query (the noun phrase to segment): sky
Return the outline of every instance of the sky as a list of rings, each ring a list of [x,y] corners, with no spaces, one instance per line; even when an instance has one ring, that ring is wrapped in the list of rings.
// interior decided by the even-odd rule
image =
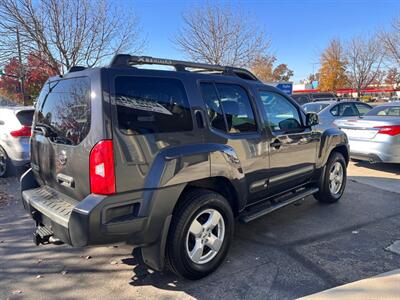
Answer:
[[[388,27],[394,16],[400,16],[400,0],[312,0],[274,0],[224,1],[220,0],[221,5],[229,5],[235,10],[240,10],[261,30],[268,34],[272,43],[270,52],[276,56],[278,63],[285,63],[295,72],[291,80],[297,82],[318,70],[319,55],[331,38],[339,38],[345,41],[354,36],[370,35],[382,28]],[[140,18],[142,31],[148,42],[145,55],[177,59],[186,59],[185,55],[172,42],[174,36],[183,24],[182,15],[194,8],[204,5],[205,1],[191,0],[184,1],[138,0],[116,0],[121,5],[132,5]]]

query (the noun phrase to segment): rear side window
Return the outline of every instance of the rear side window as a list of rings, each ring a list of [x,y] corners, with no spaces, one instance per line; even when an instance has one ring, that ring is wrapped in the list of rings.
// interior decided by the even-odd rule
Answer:
[[[355,103],[355,105],[357,109],[360,116],[362,116],[369,112],[371,109],[372,108],[368,105],[361,103]]]
[[[232,84],[224,84],[202,83],[201,86],[203,97],[207,108],[208,114],[212,127],[219,130],[232,134],[253,132],[257,131],[256,121],[254,115],[247,93],[241,86]]]
[[[37,108],[37,114],[36,125],[45,127],[48,132],[50,138],[53,142],[62,144],[75,145],[79,144],[87,135],[90,129],[91,106],[90,103],[90,80],[86,77],[79,77],[81,78],[66,79],[49,83],[44,89],[48,89],[48,93],[44,95],[41,93]]]
[[[25,110],[17,113],[16,116],[20,123],[24,126],[30,126],[32,125],[34,110]]]
[[[189,131],[193,129],[192,118],[186,93],[183,85],[180,80],[168,78],[140,77],[128,76],[118,76],[115,81],[115,98],[117,110],[118,125],[121,130],[128,134],[139,134],[162,133],[184,131]]]

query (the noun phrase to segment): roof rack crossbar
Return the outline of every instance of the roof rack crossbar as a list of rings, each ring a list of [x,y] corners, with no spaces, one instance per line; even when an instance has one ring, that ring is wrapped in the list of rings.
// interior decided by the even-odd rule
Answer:
[[[233,67],[193,62],[176,60],[170,59],[158,58],[147,56],[137,56],[126,54],[119,54],[115,55],[109,67],[124,66],[141,65],[148,64],[163,65],[172,66],[178,71],[189,71],[185,69],[188,68],[196,69],[197,73],[199,70],[206,71],[211,71],[220,72],[225,75],[235,75],[240,77],[258,81],[257,77],[249,71],[245,69]]]

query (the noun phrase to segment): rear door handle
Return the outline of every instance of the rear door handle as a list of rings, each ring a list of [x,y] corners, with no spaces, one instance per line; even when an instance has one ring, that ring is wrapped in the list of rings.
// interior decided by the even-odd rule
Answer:
[[[270,144],[271,146],[272,147],[276,149],[279,149],[281,147],[282,143],[277,139],[276,139]]]

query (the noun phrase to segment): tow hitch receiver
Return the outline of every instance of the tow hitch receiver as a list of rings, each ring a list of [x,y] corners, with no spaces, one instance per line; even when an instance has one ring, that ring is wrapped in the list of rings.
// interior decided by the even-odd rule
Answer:
[[[33,241],[37,246],[41,244],[56,243],[60,242],[61,241],[55,238],[54,239],[53,233],[51,230],[43,226],[38,226],[33,234]]]

